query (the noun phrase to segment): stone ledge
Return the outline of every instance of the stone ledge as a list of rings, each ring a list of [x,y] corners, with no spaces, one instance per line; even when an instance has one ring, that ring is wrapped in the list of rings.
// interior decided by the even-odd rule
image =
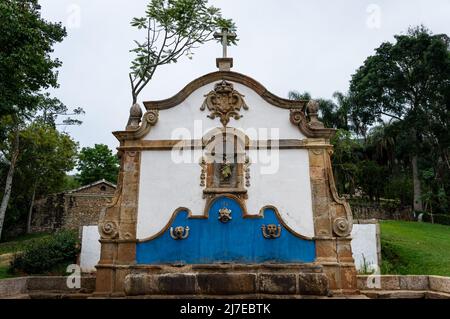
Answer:
[[[357,276],[358,289],[375,293],[378,291],[420,291],[424,292],[450,294],[450,277],[418,275],[405,275],[407,276],[399,275],[363,276]]]
[[[0,280],[0,298],[3,298],[13,296],[28,295],[34,292],[40,291],[44,291],[47,293],[57,293],[61,294],[64,293],[68,294],[83,293],[92,293],[95,289],[95,276],[85,276],[81,278],[81,289],[71,289],[67,287],[67,277],[57,276],[31,276],[29,277],[23,277]]]
[[[370,290],[361,291],[361,293],[372,299],[424,299],[426,295],[426,291],[412,291],[398,290],[386,291],[382,290],[378,291]]]
[[[450,294],[446,293],[431,291],[427,291],[401,290],[362,290],[361,293],[372,299],[450,299]]]
[[[302,272],[313,273],[322,273],[322,266],[314,263],[300,264],[273,264],[269,263],[261,264],[237,264],[232,263],[228,264],[204,264],[182,265],[138,265],[124,266],[137,273],[150,273],[154,274],[179,273],[215,272],[213,273],[263,273],[267,272],[286,273],[298,273]],[[114,265],[108,265],[113,268],[117,266]]]
[[[199,272],[201,273],[179,273],[159,274],[137,273],[131,274],[126,276],[124,285],[126,296],[162,295],[251,295],[256,294],[279,295],[327,296],[330,294],[328,280],[325,274],[320,273],[235,273]]]
[[[436,276],[429,276],[429,286],[431,290],[436,291],[442,292],[450,294],[450,277]]]

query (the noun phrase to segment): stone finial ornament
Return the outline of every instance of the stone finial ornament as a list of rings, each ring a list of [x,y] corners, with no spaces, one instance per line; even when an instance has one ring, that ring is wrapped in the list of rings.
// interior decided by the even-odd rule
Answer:
[[[320,122],[318,118],[319,104],[318,102],[314,100],[310,100],[307,105],[307,112],[310,119],[309,125],[310,127],[319,128],[324,128],[324,124],[321,122]]]
[[[131,130],[139,128],[140,123],[142,118],[143,113],[141,108],[139,104],[137,103],[135,103],[130,109],[129,121],[128,122],[126,130]]]
[[[243,107],[244,111],[249,109],[243,98],[244,96],[234,89],[233,84],[223,80],[215,85],[214,90],[205,95],[206,99],[200,109],[202,111],[208,109],[211,113],[207,118],[214,119],[218,116],[223,126],[226,127],[232,117],[237,120],[244,116],[239,113]]]

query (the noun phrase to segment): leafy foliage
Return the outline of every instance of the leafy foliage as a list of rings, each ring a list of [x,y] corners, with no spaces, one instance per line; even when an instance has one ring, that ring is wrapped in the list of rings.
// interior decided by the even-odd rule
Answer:
[[[130,24],[139,30],[144,31],[146,36],[143,42],[135,41],[136,47],[130,51],[136,54],[131,66],[130,80],[132,89],[133,104],[137,102],[137,97],[144,87],[149,83],[158,67],[167,64],[176,63],[178,59],[185,55],[192,59],[193,50],[202,44],[213,39],[213,32],[219,28],[224,28],[234,32],[236,28],[233,21],[222,17],[220,9],[208,5],[208,0],[151,0],[147,7],[144,17],[134,18]],[[235,45],[235,39],[229,39]]]
[[[77,168],[79,170],[79,174],[77,177],[79,181],[82,185],[86,185],[95,182],[99,180],[104,179],[116,184],[119,170],[119,162],[117,156],[114,155],[107,145],[101,144],[96,144],[93,148],[87,147],[82,149],[79,154]]]
[[[0,117],[9,114],[33,110],[39,105],[48,100],[48,96],[39,92],[44,89],[58,86],[56,69],[62,65],[60,61],[51,57],[54,44],[62,41],[67,33],[60,23],[51,23],[41,18],[40,13],[40,7],[37,0],[10,0],[0,2],[0,48]]]
[[[59,191],[63,186],[66,172],[70,171],[75,168],[78,144],[73,141],[71,137],[64,133],[61,133],[51,126],[44,123],[34,122],[21,132],[21,150],[18,165],[21,174],[27,175],[31,184],[37,183],[38,195],[47,194]]]
[[[433,223],[450,226],[450,215],[438,214],[434,214],[432,215],[428,213],[425,213],[423,216],[423,221],[426,222]]]
[[[318,99],[320,120],[328,127],[339,129],[331,142],[334,146],[333,167],[339,193],[349,196],[377,202],[384,200],[404,206],[413,204],[435,214],[448,214],[450,210],[450,164],[449,160],[450,88],[450,41],[447,35],[434,35],[422,25],[409,30],[407,34],[395,36],[395,43],[384,42],[363,64],[352,77],[349,94],[345,95],[338,92],[333,95],[333,100]],[[310,93],[289,92],[289,99],[311,100]]]
[[[0,237],[5,219],[15,224],[27,211],[25,203],[32,204],[34,196],[45,192],[59,189],[64,171],[73,168],[73,160],[68,160],[76,150],[76,145],[71,139],[58,134],[55,129],[57,125],[79,125],[82,121],[71,117],[84,114],[83,109],[77,108],[71,111],[59,100],[45,91],[50,88],[57,88],[58,69],[62,62],[52,56],[54,44],[61,42],[67,34],[61,23],[51,23],[41,17],[38,0],[9,0],[0,2],[0,83],[0,180],[4,186],[0,208]],[[61,123],[57,121],[60,116],[64,118]]]
[[[11,264],[10,271],[14,273],[19,272],[30,274],[45,274],[52,271],[58,266],[62,264],[66,264],[75,263],[77,255],[79,252],[79,245],[77,232],[71,231],[61,231],[52,236],[32,241],[26,246],[23,252],[16,255]]]
[[[70,171],[75,168],[78,145],[69,135],[60,132],[52,126],[48,124],[37,121],[23,126],[20,132],[20,136],[19,155],[14,174],[14,183],[12,189],[11,199],[9,203],[4,225],[6,232],[14,229],[19,230],[25,222],[29,209],[32,204],[33,192],[35,196],[38,199],[45,195],[62,191],[65,187],[66,172]],[[12,131],[5,142],[4,149],[0,147],[6,154],[8,158],[14,133]],[[5,158],[0,163],[4,163],[0,168],[0,180],[3,185],[3,179],[9,167]]]
[[[411,28],[406,35],[399,35],[395,36],[396,43],[385,42],[376,50],[376,54],[368,58],[353,77],[350,86],[350,93],[352,104],[352,114],[366,125],[371,125],[377,122],[382,124],[387,120],[400,130],[403,140],[396,140],[407,147],[403,147],[404,157],[409,158],[413,173],[414,195],[415,209],[423,210],[422,202],[430,199],[442,202],[442,197],[433,196],[433,193],[449,194],[450,190],[447,179],[450,168],[449,154],[450,150],[449,136],[450,112],[450,41],[447,35],[434,35],[422,25],[415,28]],[[426,181],[421,177],[420,170],[435,173]],[[423,191],[423,181],[429,189],[428,193]]]

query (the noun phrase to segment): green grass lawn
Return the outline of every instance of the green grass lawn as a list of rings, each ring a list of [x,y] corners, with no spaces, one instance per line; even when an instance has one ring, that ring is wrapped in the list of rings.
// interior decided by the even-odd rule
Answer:
[[[393,221],[382,221],[381,224],[382,270],[382,274],[421,275],[433,275],[450,276],[450,226],[425,223]]]
[[[5,279],[13,277],[8,271],[8,267],[6,267],[0,266],[0,280],[3,279]]]
[[[0,242],[0,255],[9,253],[13,253],[19,251],[21,251],[29,242],[33,240],[51,236],[51,234],[45,233],[38,233],[36,234],[29,234],[20,236],[16,238],[11,241],[4,242]]]

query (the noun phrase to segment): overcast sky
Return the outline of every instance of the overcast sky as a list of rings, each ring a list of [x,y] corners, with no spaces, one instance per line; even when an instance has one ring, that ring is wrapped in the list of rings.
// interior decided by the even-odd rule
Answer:
[[[209,3],[221,8],[225,17],[233,18],[238,27],[239,45],[228,50],[234,60],[234,71],[249,75],[261,83],[270,91],[285,98],[290,90],[307,91],[314,97],[330,98],[335,91],[346,92],[352,74],[383,41],[393,41],[393,35],[405,32],[409,26],[424,24],[435,33],[450,33],[450,0],[287,0],[214,0]],[[43,17],[52,21],[60,21],[68,28],[68,37],[55,47],[55,55],[63,62],[59,79],[61,87],[51,92],[71,108],[82,106],[86,112],[83,126],[65,128],[83,147],[103,142],[113,148],[119,145],[110,132],[125,129],[131,100],[128,78],[129,67],[132,57],[129,51],[133,46],[133,40],[143,40],[129,24],[133,17],[142,15],[149,0],[41,0]],[[178,63],[160,68],[151,82],[141,94],[140,101],[169,98],[195,78],[216,70],[215,59],[221,55],[220,45],[211,42],[196,50],[193,61],[183,57]]]

